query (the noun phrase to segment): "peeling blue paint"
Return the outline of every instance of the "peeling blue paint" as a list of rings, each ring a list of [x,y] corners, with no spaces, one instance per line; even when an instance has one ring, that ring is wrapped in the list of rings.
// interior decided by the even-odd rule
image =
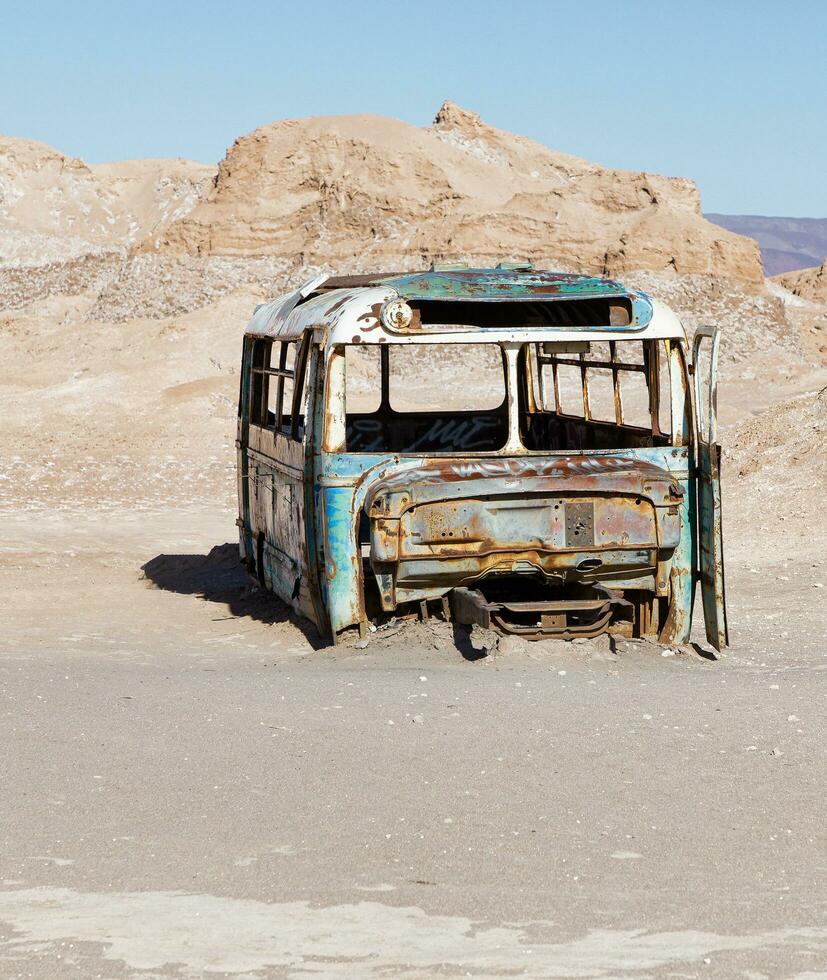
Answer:
[[[623,299],[630,301],[632,309],[631,323],[620,327],[603,324],[600,328],[629,332],[644,328],[651,320],[653,312],[651,301],[645,293],[629,291],[619,282],[603,278],[546,271],[501,269],[465,269],[467,270],[432,271],[380,278],[375,283],[393,288],[401,298],[412,301],[532,302],[552,302],[556,300]],[[595,323],[590,329],[599,328]]]

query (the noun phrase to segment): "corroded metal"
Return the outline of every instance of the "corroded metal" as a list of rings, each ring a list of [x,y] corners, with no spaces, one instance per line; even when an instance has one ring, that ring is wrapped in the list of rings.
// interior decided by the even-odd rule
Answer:
[[[725,596],[724,567],[720,482],[720,446],[716,443],[717,429],[717,363],[720,335],[716,327],[702,326],[696,331],[693,348],[694,377],[697,420],[697,511],[699,554],[699,573],[707,639],[718,650],[729,643]],[[710,343],[709,367],[707,377],[700,370],[699,352],[705,339]]]
[[[489,601],[480,591],[456,587],[451,593],[451,604],[454,621],[467,625],[476,625],[529,639],[558,638],[564,639],[587,638],[599,635],[609,627],[614,605],[630,606],[620,592],[598,586],[592,590],[591,596],[573,599],[552,599],[529,602],[512,601],[508,602]],[[514,614],[521,614],[529,621],[518,624],[508,617]]]
[[[678,506],[685,492],[679,481],[667,470],[646,461],[614,456],[583,456],[575,457],[433,461],[414,470],[389,465],[367,493],[363,507],[371,521],[371,558],[384,564],[386,608],[392,609],[398,602],[443,594],[449,589],[486,575],[536,572],[559,582],[592,582],[609,578],[649,577],[654,583],[659,554],[669,558],[680,542],[681,529]]]
[[[695,427],[688,385],[685,336],[678,320],[659,303],[609,280],[505,268],[493,270],[458,270],[317,280],[257,310],[245,339],[238,423],[240,553],[257,579],[335,640],[349,626],[365,631],[368,617],[409,609],[423,614],[434,599],[465,623],[470,603],[493,628],[525,635],[587,636],[608,629],[679,643],[689,640],[695,577],[699,574],[710,642],[727,643],[720,527],[719,457],[713,429]],[[498,344],[502,352],[506,400],[488,412],[400,416],[388,407],[388,345],[423,343],[423,302],[465,303],[461,342]],[[370,416],[348,414],[345,349],[347,344],[383,344],[380,409]],[[626,322],[593,323],[588,318],[603,306],[578,306],[579,325],[562,329],[544,322],[535,305],[596,297],[622,298],[634,313]],[[631,427],[624,419],[619,377],[634,372],[648,384],[651,429]],[[590,366],[611,374],[614,422],[595,420],[587,383]],[[583,411],[578,418],[561,413],[557,364],[580,368]],[[660,432],[658,370],[668,370],[672,433]],[[526,325],[492,317],[490,303],[525,302]],[[261,345],[295,345],[293,363],[263,363]],[[428,343],[457,342],[456,324],[441,328],[431,317]],[[541,364],[552,365],[555,409],[546,409]],[[585,357],[594,339],[609,343],[609,361]],[[633,336],[645,355],[633,363],[622,354]],[[714,419],[714,381],[700,421]],[[280,397],[268,415],[267,379]],[[292,405],[282,404],[287,383],[294,387]],[[476,303],[489,304],[475,327]],[[382,317],[382,310],[399,310],[406,315]],[[411,322],[406,324],[408,303],[414,304]],[[658,343],[665,367],[658,367]]]

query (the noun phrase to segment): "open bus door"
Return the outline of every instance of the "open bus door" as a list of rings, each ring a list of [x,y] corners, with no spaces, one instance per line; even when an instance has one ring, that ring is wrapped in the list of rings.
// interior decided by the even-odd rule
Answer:
[[[696,496],[697,504],[698,568],[707,638],[711,645],[719,651],[729,643],[726,609],[720,476],[721,449],[717,441],[717,367],[720,336],[717,326],[701,326],[696,330],[693,346],[693,371],[697,438],[696,451]]]

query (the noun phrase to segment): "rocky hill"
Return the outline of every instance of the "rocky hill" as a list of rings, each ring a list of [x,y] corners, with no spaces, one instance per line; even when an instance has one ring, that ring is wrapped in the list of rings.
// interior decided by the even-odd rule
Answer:
[[[32,141],[0,139],[0,309],[23,311],[52,297],[82,297],[86,321],[112,323],[189,315],[239,291],[262,300],[320,271],[348,272],[424,268],[433,260],[457,259],[484,266],[505,258],[531,259],[538,267],[611,275],[652,292],[673,305],[689,329],[713,318],[725,328],[724,360],[751,372],[753,353],[769,353],[776,372],[780,355],[793,371],[812,356],[811,312],[789,305],[789,292],[766,290],[757,243],[706,221],[696,185],[689,179],[607,169],[488,125],[477,115],[446,101],[431,126],[421,128],[378,116],[325,117],[274,122],[236,140],[217,169],[181,160],[142,161],[91,166]]]
[[[307,266],[350,268],[356,265],[390,268],[422,265],[435,258],[462,257],[480,265],[505,256],[532,260],[539,265],[615,275],[634,270],[683,274],[713,274],[758,284],[764,276],[756,243],[718,227],[703,219],[697,187],[688,179],[606,169],[484,124],[479,116],[446,101],[431,127],[422,129],[395,120],[371,116],[324,117],[276,122],[237,139],[220,165],[215,185],[193,210],[168,228],[160,248],[197,256],[276,257]]]
[[[231,511],[235,492],[234,451],[240,332],[256,304],[318,271],[423,268],[431,259],[452,257],[482,263],[503,258],[532,258],[541,267],[614,274],[671,304],[690,332],[698,323],[715,322],[723,326],[721,416],[724,424],[823,383],[822,376],[807,378],[826,356],[824,306],[802,299],[776,283],[766,289],[756,243],[708,223],[701,214],[697,189],[690,180],[608,170],[488,126],[473,114],[446,103],[432,126],[422,129],[391,120],[364,116],[286,121],[239,138],[217,170],[184,161],[150,161],[91,166],[28,140],[0,140],[0,506],[102,508],[119,499],[161,510],[172,500],[213,499]],[[36,461],[22,447],[38,445]]]
[[[159,235],[166,227],[191,209],[212,182],[216,168],[179,159],[130,161],[92,166],[35,141],[0,137],[0,265],[7,267],[31,267],[124,251],[138,243]]]
[[[827,305],[827,260],[819,266],[781,275],[775,279],[795,295],[801,298],[817,304]]]

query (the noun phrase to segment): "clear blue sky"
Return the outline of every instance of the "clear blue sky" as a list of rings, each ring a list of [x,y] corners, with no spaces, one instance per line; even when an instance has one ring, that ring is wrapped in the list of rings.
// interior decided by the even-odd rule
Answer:
[[[315,114],[378,113],[426,126],[445,97],[479,112],[486,121],[605,165],[693,177],[700,184],[705,211],[827,217],[827,0],[721,2],[665,0],[657,2],[491,2],[327,3],[271,3],[234,0],[101,2],[40,0],[0,0],[0,133],[35,138],[91,162],[151,156],[180,156],[215,163],[236,136],[276,119]]]

